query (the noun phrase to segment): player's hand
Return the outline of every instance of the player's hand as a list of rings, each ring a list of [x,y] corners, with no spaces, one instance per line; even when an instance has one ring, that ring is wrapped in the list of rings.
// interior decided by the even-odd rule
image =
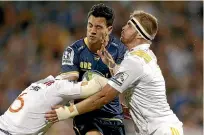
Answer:
[[[72,105],[68,107],[69,106],[58,106],[60,105],[52,107],[52,111],[50,111],[45,114],[45,118],[50,122],[53,123],[63,120],[70,118],[72,118],[76,116],[77,115],[79,115],[78,111],[75,105]]]
[[[109,52],[108,52],[104,46],[102,46],[100,50],[97,51],[98,56],[99,55],[105,65],[106,64],[109,68],[113,68],[115,64],[115,63],[112,57]]]
[[[51,111],[46,112],[45,115],[46,120],[47,120],[52,123],[58,122],[59,121],[56,110],[54,109],[57,109],[61,107],[65,107],[61,105],[56,105],[58,106],[53,106]]]
[[[126,105],[122,104],[121,103],[122,107],[125,120],[126,119],[132,119],[130,114],[129,109]]]
[[[99,55],[105,65],[106,64],[109,68],[114,68],[112,67],[116,64],[115,63],[112,57],[105,47],[105,44],[108,42],[106,41],[107,37],[106,39],[107,34],[105,34],[102,38],[102,45],[100,50],[97,50],[97,54]]]
[[[101,46],[100,50],[97,50],[97,53],[101,58],[104,64],[108,65],[106,66],[111,66],[115,63],[112,57],[108,51],[107,51],[105,47],[107,43],[107,38],[108,34],[106,33],[100,38],[102,38],[101,41],[102,46]]]

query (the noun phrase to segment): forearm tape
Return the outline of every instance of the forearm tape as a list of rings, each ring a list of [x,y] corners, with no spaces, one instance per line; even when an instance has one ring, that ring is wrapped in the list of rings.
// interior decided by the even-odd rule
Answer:
[[[57,109],[55,109],[57,116],[59,121],[74,117],[78,115],[79,114],[77,109],[75,105],[70,106],[69,107],[67,106],[61,107]]]
[[[101,90],[107,83],[108,81],[109,80],[105,78],[100,76],[97,76],[92,79],[93,80],[88,81],[88,84],[81,86],[81,98],[86,98]]]

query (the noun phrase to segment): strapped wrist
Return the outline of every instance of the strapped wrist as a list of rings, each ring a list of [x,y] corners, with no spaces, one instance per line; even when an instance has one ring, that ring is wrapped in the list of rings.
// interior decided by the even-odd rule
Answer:
[[[59,122],[61,120],[63,120],[77,116],[79,114],[77,109],[75,105],[70,106],[69,107],[67,106],[61,107],[57,109],[55,109]]]

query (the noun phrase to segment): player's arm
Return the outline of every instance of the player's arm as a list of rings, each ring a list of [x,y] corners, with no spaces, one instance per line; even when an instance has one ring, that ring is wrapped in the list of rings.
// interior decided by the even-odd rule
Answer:
[[[137,60],[135,61],[131,59],[128,59],[121,63],[121,65],[117,73],[109,80],[107,85],[99,92],[88,98],[79,103],[74,106],[69,107],[71,110],[71,108],[75,108],[76,111],[74,112],[78,112],[78,115],[101,108],[104,105],[108,103],[114,99],[119,93],[123,93],[126,89],[127,91],[129,87],[132,83],[137,81],[142,77],[143,73],[143,67],[139,60],[137,62]],[[129,66],[130,64],[134,64],[137,68]],[[73,117],[71,114],[69,115],[72,117]]]
[[[134,62],[131,60],[125,60],[127,61],[122,62],[120,67],[117,73],[109,80],[107,85],[99,92],[80,102],[74,105],[69,107],[59,108],[54,111],[51,112],[46,114],[47,121],[48,120],[53,121],[55,122],[59,120],[63,120],[67,118],[73,117],[77,115],[81,114],[101,108],[102,106],[108,103],[114,99],[120,93],[121,93],[126,90],[129,86],[131,84],[137,80],[138,79],[139,79],[143,72],[143,68],[140,62]],[[137,65],[137,68],[129,66],[131,64]]]
[[[57,85],[57,91],[62,98],[65,97],[69,99],[70,100],[81,99],[86,98],[94,94],[99,91],[107,84],[108,80],[108,79],[99,75],[95,74],[91,80],[87,81],[83,81],[76,83],[71,82],[66,80],[58,80],[56,81]]]
[[[100,50],[97,51],[97,53],[101,58],[103,62],[103,63],[107,65],[112,76],[116,73],[119,67],[119,65],[117,65],[111,55],[103,45]]]
[[[100,108],[104,105],[108,103],[114,99],[119,93],[119,92],[109,85],[107,84],[102,90],[86,99],[74,105],[61,107],[62,106],[56,106],[56,108],[52,108],[55,110],[50,111],[45,114],[45,118],[51,122],[55,123],[56,122],[77,116],[77,115],[84,114],[84,113],[92,111]]]
[[[118,91],[114,88],[108,84],[101,90],[101,91],[86,99],[79,103],[75,105],[76,111],[78,111],[78,115],[86,113],[94,110],[99,109],[104,105],[107,104],[112,101],[115,97],[119,95],[119,91]],[[73,107],[74,109],[74,106],[70,106],[69,108],[71,109]]]
[[[79,77],[79,74],[76,70],[74,74],[70,72],[62,73],[56,77],[56,79],[65,80],[73,81],[73,82],[77,81]]]
[[[116,58],[114,62],[110,62],[108,65],[109,69],[111,74],[113,75],[118,71],[119,67],[119,66],[123,60],[124,59],[124,55],[125,55],[127,49],[125,45],[120,43],[118,43],[118,53]],[[108,54],[106,54],[110,56],[112,55]]]

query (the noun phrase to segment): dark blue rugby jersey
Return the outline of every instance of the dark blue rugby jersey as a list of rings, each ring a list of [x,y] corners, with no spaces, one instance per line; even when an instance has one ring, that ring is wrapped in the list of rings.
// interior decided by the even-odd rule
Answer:
[[[63,54],[62,61],[62,73],[71,74],[78,72],[79,74],[79,80],[77,81],[81,81],[83,74],[88,70],[96,70],[102,73],[105,77],[110,78],[111,76],[108,68],[102,61],[98,55],[90,51],[86,44],[87,43],[86,38],[85,39],[81,39],[72,44],[71,46],[67,47]],[[122,118],[122,110],[121,106],[119,102],[119,98],[117,97],[111,102],[103,107],[99,110],[96,110],[92,112],[84,114],[84,115],[88,115],[92,117],[109,118],[115,117],[118,118]],[[126,48],[119,40],[112,36],[110,36],[110,39],[108,44],[106,48],[113,58],[117,64],[120,64],[124,57],[125,51],[126,53]],[[83,116],[82,114],[80,117]]]

